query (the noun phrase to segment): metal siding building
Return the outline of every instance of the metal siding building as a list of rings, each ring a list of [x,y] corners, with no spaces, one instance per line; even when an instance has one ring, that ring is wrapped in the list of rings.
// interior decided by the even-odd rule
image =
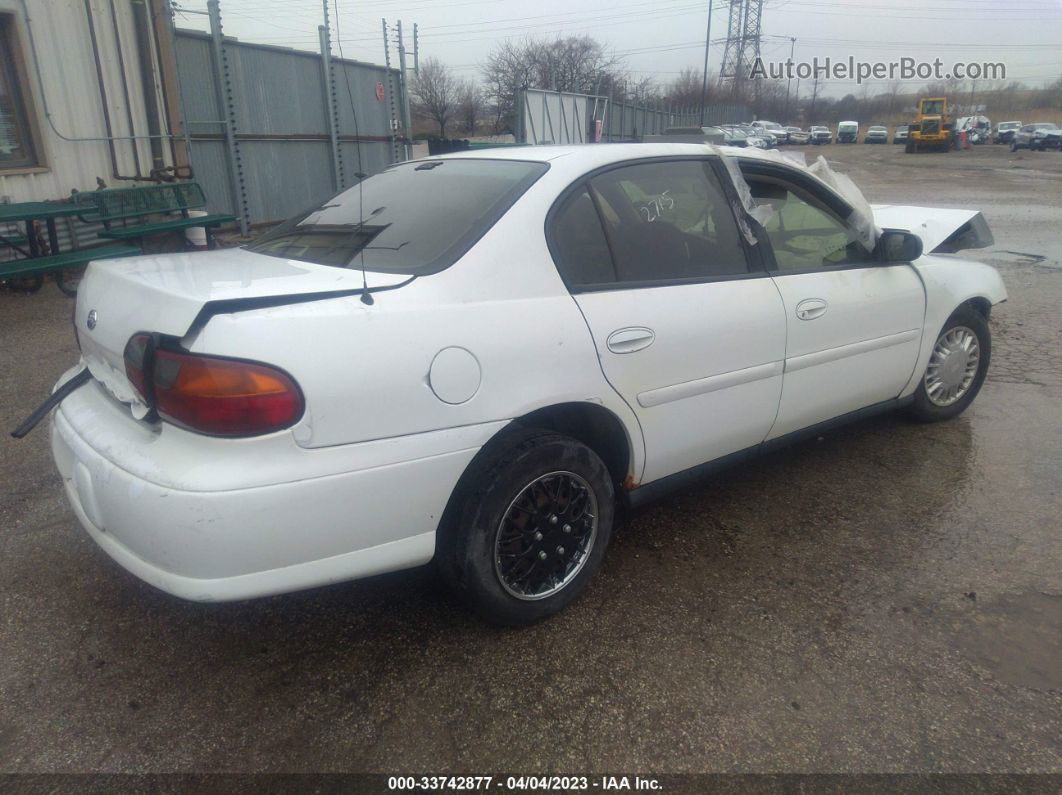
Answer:
[[[7,167],[0,156],[0,199],[12,202],[63,199],[73,191],[92,191],[101,179],[109,187],[130,187],[150,181],[152,168],[190,164],[208,199],[208,210],[245,216],[247,224],[281,221],[356,183],[356,173],[374,174],[394,162],[392,106],[400,103],[398,70],[332,58],[333,87],[330,93],[322,54],[219,38],[223,64],[212,34],[173,29],[166,0],[0,0],[0,23],[8,35],[1,48],[6,61],[19,61],[17,87],[25,112],[19,128],[31,127],[37,162],[30,167]],[[333,160],[330,112],[335,112],[340,163]],[[0,139],[6,134],[11,106],[0,101]],[[92,236],[80,224],[76,234]],[[233,156],[226,135],[234,137]],[[117,177],[141,177],[141,183]]]
[[[34,128],[39,166],[13,169],[0,168],[0,197],[13,202],[64,198],[73,190],[94,190],[100,177],[111,187],[127,184],[115,181],[115,173],[135,177],[138,164],[145,175],[153,164],[149,140],[130,141],[128,135],[148,136],[149,127],[138,53],[138,35],[133,3],[91,0],[0,0],[0,10],[15,40],[26,112]],[[165,107],[158,78],[158,62],[153,39],[148,41],[153,69],[150,88],[160,109]],[[107,137],[106,107],[114,139],[114,163],[106,140],[76,140]],[[162,154],[166,165],[173,165],[170,143],[163,139]],[[92,42],[94,34],[98,53],[102,92]],[[158,126],[166,133],[165,113],[159,112]]]

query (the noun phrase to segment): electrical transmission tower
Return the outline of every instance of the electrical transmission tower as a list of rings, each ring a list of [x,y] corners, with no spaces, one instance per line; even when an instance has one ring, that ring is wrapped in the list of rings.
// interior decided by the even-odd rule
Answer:
[[[721,77],[732,78],[735,85],[748,78],[752,65],[761,53],[761,37],[763,0],[730,0],[730,6],[727,36],[721,70]]]

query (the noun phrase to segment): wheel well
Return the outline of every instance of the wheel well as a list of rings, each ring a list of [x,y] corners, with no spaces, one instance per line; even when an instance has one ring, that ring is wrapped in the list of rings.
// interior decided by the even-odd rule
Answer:
[[[964,304],[971,307],[983,316],[986,320],[990,317],[991,311],[991,303],[986,299],[982,297],[978,297],[967,300]]]
[[[450,495],[437,527],[436,546],[436,559],[444,568],[453,566],[452,554],[454,537],[452,529],[463,491],[476,481],[482,461],[488,448],[495,443],[504,443],[507,434],[516,426],[547,429],[569,436],[587,445],[599,455],[609,471],[614,483],[622,484],[627,481],[631,463],[630,441],[624,425],[612,412],[597,404],[587,402],[559,404],[543,408],[517,418],[495,435],[471,461]],[[618,499],[627,493],[621,488],[616,490]]]
[[[597,404],[587,403],[565,403],[542,408],[518,418],[514,422],[525,427],[546,428],[571,437],[585,444],[598,454],[607,467],[615,483],[623,483],[630,473],[631,458],[629,437],[621,421],[609,410]]]

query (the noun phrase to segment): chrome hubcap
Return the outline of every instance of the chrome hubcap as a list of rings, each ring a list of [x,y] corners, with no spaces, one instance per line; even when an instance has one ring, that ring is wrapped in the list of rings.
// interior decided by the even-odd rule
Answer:
[[[519,600],[535,600],[547,597],[561,590],[577,576],[589,558],[597,533],[597,506],[595,494],[588,482],[574,472],[558,471],[541,476],[522,489],[506,510],[496,533],[494,554],[496,575],[505,591]]]
[[[951,405],[961,399],[968,391],[976,376],[980,359],[980,352],[977,338],[973,331],[967,327],[959,326],[946,330],[935,344],[926,372],[924,380],[927,397],[935,405],[943,407]]]

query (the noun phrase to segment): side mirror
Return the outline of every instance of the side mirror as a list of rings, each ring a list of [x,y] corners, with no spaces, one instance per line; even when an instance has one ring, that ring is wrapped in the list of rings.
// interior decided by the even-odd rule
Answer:
[[[919,237],[907,231],[887,229],[879,236],[876,248],[879,261],[886,263],[893,263],[910,262],[919,258],[923,252],[923,244]]]

